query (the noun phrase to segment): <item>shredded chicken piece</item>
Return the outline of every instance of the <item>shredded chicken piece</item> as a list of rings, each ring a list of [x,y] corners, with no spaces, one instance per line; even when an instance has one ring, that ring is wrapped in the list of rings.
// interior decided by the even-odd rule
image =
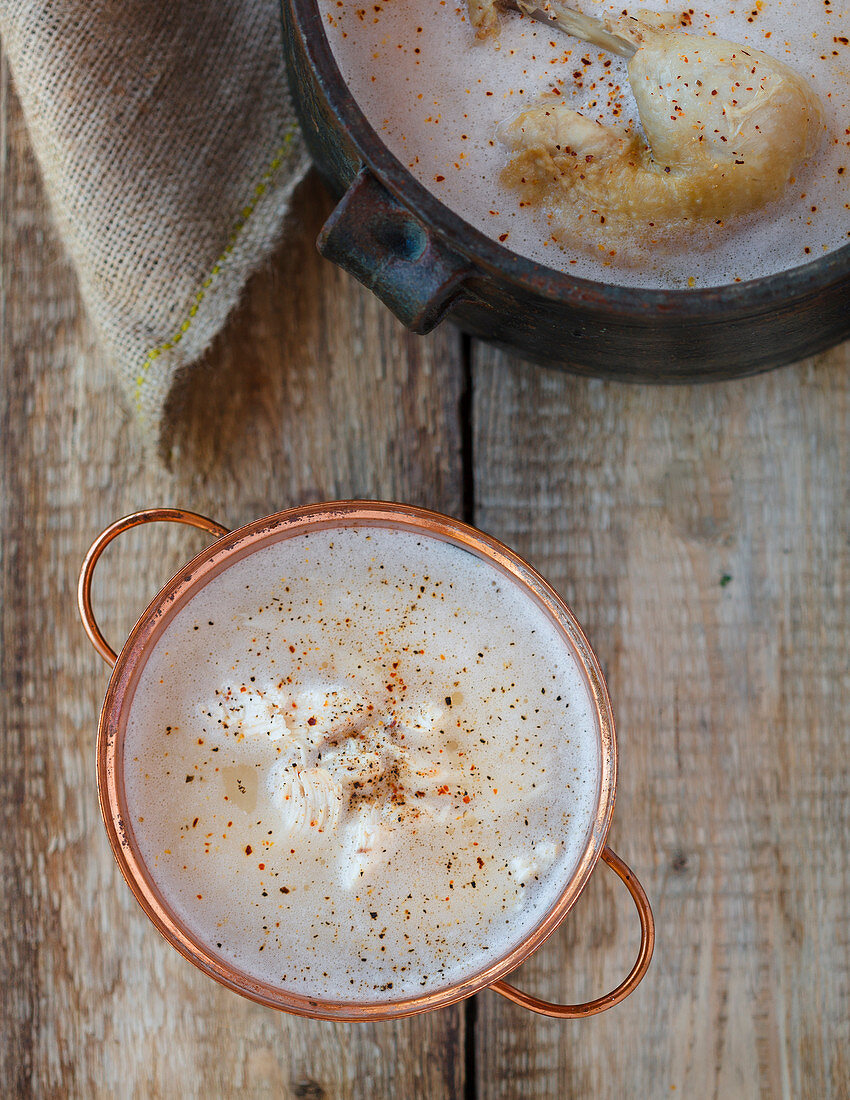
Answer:
[[[545,841],[537,844],[531,851],[517,856],[511,859],[509,866],[512,875],[517,882],[524,886],[530,881],[544,872],[551,866],[557,853],[557,847],[553,842]]]
[[[398,702],[391,711],[391,718],[405,731],[405,738],[408,744],[430,744],[430,735],[442,720],[445,712],[442,706],[431,704]]]
[[[499,24],[498,7],[495,0],[468,0],[468,10],[472,26],[476,29],[477,38],[485,38],[497,33]]]
[[[255,741],[265,738],[273,742],[279,741],[287,735],[288,729],[286,721],[286,697],[272,684],[254,687],[249,691],[242,692],[238,687],[225,687],[217,692],[213,705],[197,705],[196,715],[206,735],[216,744],[224,744],[229,739],[235,742],[248,740]]]
[[[644,135],[596,122],[564,105],[556,95],[549,96],[502,127],[499,135],[513,155],[503,179],[520,191],[525,201],[553,208],[552,224],[562,241],[617,253],[620,259],[639,258],[649,246],[675,243],[684,232],[751,213],[780,198],[798,166],[816,152],[824,133],[823,107],[806,80],[784,63],[760,51],[718,38],[682,33],[630,17],[601,21],[555,4],[547,4],[546,15],[564,31],[629,58],[627,68]],[[489,26],[485,14],[476,15],[480,34]],[[521,10],[541,15],[521,0]]]
[[[360,809],[355,820],[346,827],[345,856],[341,862],[342,883],[349,888],[354,887],[358,881],[386,850],[390,840],[390,833],[382,819],[386,814],[380,806],[373,806]]]
[[[424,703],[399,703],[382,714],[380,706],[338,684],[302,690],[291,696],[274,689],[221,692],[221,709],[226,712],[226,736],[232,728],[241,737],[247,727],[243,714],[257,712],[256,731],[267,733],[268,713],[275,724],[277,761],[267,774],[267,793],[279,812],[281,829],[292,834],[337,830],[341,852],[340,871],[345,886],[352,887],[389,848],[403,842],[404,832],[399,825],[425,817],[449,826],[469,812],[462,771],[452,764],[455,743],[439,729],[444,708]],[[442,745],[449,757],[442,756]]]
[[[324,688],[307,688],[296,693],[290,703],[289,722],[317,745],[324,739],[332,740],[338,731],[349,732],[357,726],[366,724],[369,720],[368,703],[363,696],[338,683]]]
[[[284,770],[276,772],[271,784],[271,798],[280,811],[282,827],[288,832],[295,833],[311,829],[323,830],[334,827],[339,816],[343,794],[342,787],[325,768],[316,767],[308,769]]]

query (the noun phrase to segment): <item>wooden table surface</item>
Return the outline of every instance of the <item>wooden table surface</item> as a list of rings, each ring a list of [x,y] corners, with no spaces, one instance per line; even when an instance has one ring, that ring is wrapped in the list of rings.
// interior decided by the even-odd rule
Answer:
[[[2,736],[0,744],[0,981],[0,1092],[5,1095],[124,1097],[462,1098],[847,1097],[850,1093],[850,771],[850,351],[847,347],[752,379],[707,387],[649,388],[583,380],[527,364],[444,327],[428,338],[411,337],[367,292],[316,255],[312,242],[331,205],[313,179],[298,192],[288,241],[252,282],[239,313],[183,390],[170,471],[146,454],[135,424],[96,347],[48,213],[8,75],[0,73],[0,162],[2,443]],[[255,1006],[206,979],[160,939],[120,880],[98,815],[93,740],[108,671],[84,637],[75,606],[75,576],[92,537],[121,513],[156,504],[188,506],[232,526],[297,503],[352,496],[402,499],[468,519],[527,556],[560,590],[584,625],[606,671],[618,721],[621,771],[611,843],[643,879],[659,925],[655,961],[641,988],[621,1006],[593,1020],[558,1022],[534,1016],[487,992],[449,1010],[376,1026],[304,1021]],[[601,866],[565,924],[519,975],[520,984],[557,1000],[587,999],[614,985],[632,962],[638,939],[634,909],[613,875]],[[160,526],[132,532],[107,553],[94,596],[108,638],[118,643],[157,587],[204,543],[188,529]]]

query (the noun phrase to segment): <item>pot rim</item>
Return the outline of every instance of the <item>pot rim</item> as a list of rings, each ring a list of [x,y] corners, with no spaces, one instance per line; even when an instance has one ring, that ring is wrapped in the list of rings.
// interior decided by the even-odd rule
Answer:
[[[99,721],[97,747],[97,781],[101,811],[115,859],[134,896],[162,935],[186,958],[216,981],[258,1003],[308,1017],[343,1020],[385,1019],[407,1016],[453,1004],[507,976],[537,949],[560,924],[581,893],[604,848],[614,808],[617,766],[616,736],[608,691],[599,663],[572,611],[535,569],[499,541],[458,520],[422,508],[390,502],[342,501],[293,508],[254,521],[225,535],[197,555],[162,587],[138,620],[119,653],[110,678]],[[218,957],[187,929],[159,892],[139,850],[125,805],[123,778],[123,736],[134,691],[151,650],[173,617],[209,582],[253,551],[300,532],[335,526],[379,526],[416,531],[457,545],[482,557],[525,589],[561,632],[581,666],[593,700],[598,726],[600,769],[598,802],[582,857],[557,899],[526,937],[488,967],[455,984],[422,995],[381,1002],[343,1001],[307,996],[256,979]]]
[[[491,239],[462,218],[424,187],[386,146],[359,107],[342,76],[329,45],[316,0],[281,0],[282,7],[288,4],[301,35],[303,48],[314,68],[329,103],[355,145],[358,155],[387,189],[429,228],[443,236],[451,249],[470,260],[479,271],[525,285],[545,299],[575,306],[616,309],[619,313],[641,318],[652,309],[676,321],[715,316],[720,309],[739,316],[773,312],[778,307],[814,295],[850,277],[850,243],[814,260],[768,276],[710,287],[663,289],[629,287],[572,276],[520,256]]]

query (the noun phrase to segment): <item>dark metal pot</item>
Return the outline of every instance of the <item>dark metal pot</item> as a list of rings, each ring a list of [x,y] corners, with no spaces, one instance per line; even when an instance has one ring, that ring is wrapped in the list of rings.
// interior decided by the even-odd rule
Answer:
[[[282,0],[285,49],[293,97],[310,152],[333,194],[342,198],[319,236],[318,249],[369,287],[413,332],[426,333],[447,316],[470,333],[514,349],[534,360],[580,373],[630,380],[679,381],[721,379],[758,372],[817,353],[850,336],[850,244],[814,262],[761,279],[701,290],[641,290],[573,278],[513,254],[468,224],[429,193],[385,147],[351,96],[331,54],[315,0]]]

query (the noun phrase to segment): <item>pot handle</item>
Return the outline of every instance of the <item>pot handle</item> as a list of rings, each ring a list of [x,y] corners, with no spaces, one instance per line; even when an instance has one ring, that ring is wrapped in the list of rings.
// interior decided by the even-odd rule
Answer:
[[[380,183],[365,165],[358,174],[320,232],[317,242],[318,252],[351,274],[383,301],[401,322],[415,333],[424,334],[432,330],[443,318],[459,294],[472,266],[467,260],[443,245],[427,227]]]
[[[601,857],[624,882],[630,893],[637,909],[641,927],[641,944],[635,964],[626,978],[612,991],[594,1000],[582,1004],[570,1005],[558,1004],[539,999],[518,989],[504,981],[496,981],[489,987],[520,1006],[547,1016],[564,1019],[587,1017],[605,1011],[625,999],[638,985],[648,969],[653,953],[655,938],[654,917],[645,891],[630,869],[608,846],[602,848]]]
[[[82,564],[78,585],[78,605],[84,628],[95,649],[111,667],[117,660],[117,654],[107,643],[95,619],[91,603],[91,585],[95,567],[106,546],[119,535],[135,526],[158,521],[171,521],[187,524],[220,537],[229,533],[229,529],[206,517],[180,509],[170,508],[151,508],[128,515],[114,522],[99,535],[90,548]]]

